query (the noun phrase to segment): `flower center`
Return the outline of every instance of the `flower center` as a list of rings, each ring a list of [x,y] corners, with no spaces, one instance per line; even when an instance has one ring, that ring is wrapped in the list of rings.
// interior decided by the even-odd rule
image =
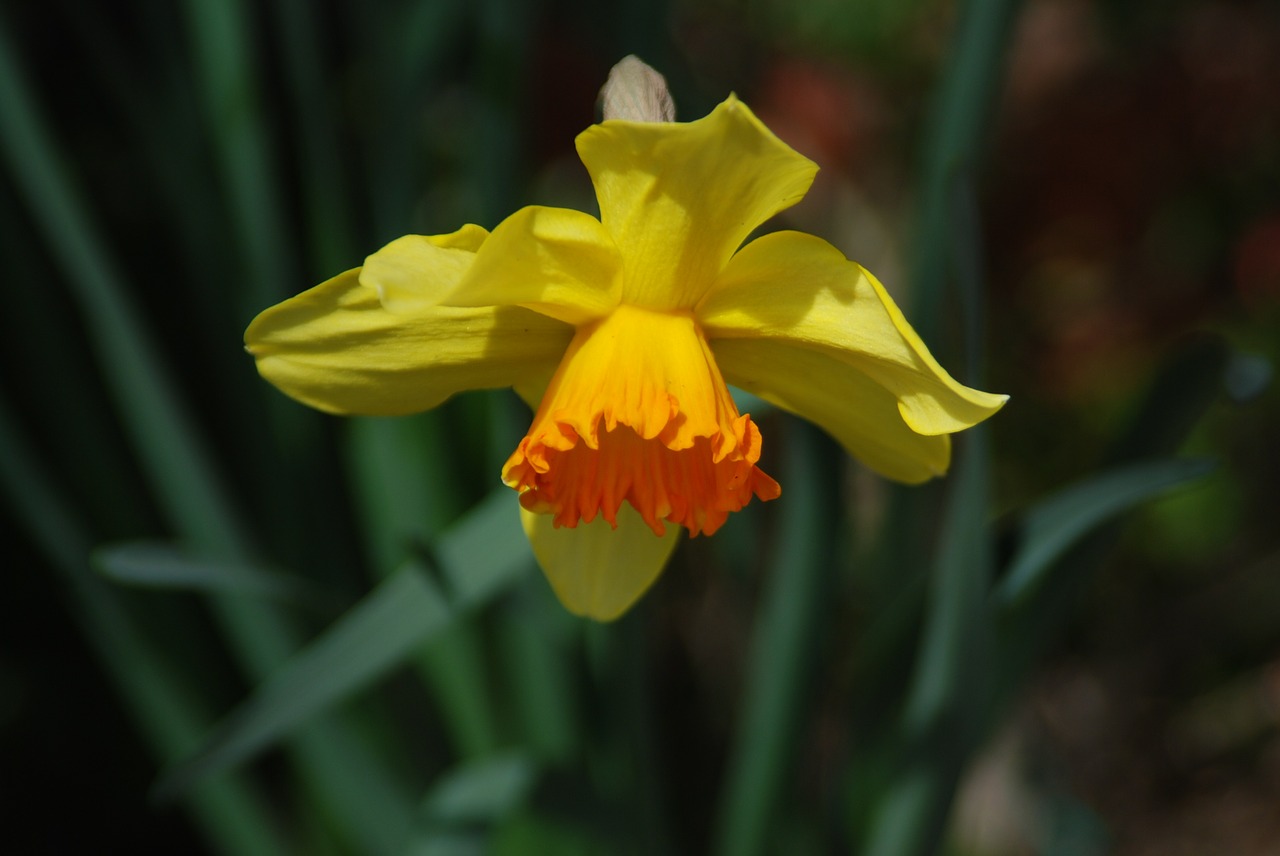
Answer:
[[[556,527],[575,527],[579,521],[592,522],[598,513],[613,526],[622,501],[630,503],[658,536],[665,532],[664,520],[687,527],[693,535],[713,532],[754,496],[766,501],[780,496],[779,484],[755,466],[761,450],[761,435],[748,415],[739,415],[701,330],[689,314],[660,312],[623,304],[605,318],[579,328],[548,387],[529,430],[503,468],[503,482],[520,492],[521,505],[532,512],[554,514]]]

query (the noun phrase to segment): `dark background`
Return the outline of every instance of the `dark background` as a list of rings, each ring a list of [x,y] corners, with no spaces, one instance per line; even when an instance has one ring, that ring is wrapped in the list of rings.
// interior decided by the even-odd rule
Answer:
[[[1122,854],[1274,853],[1280,833],[1280,537],[1277,533],[1280,398],[1268,378],[1280,347],[1280,13],[1273,2],[1032,0],[1015,6],[1007,59],[976,173],[988,291],[987,387],[1013,397],[991,426],[998,512],[1016,509],[1098,465],[1135,404],[1160,376],[1178,383],[1206,370],[1220,379],[1181,449],[1219,461],[1214,474],[1135,516],[996,735],[958,803],[959,853],[1028,853],[1023,777],[1049,782]],[[247,414],[264,395],[238,340],[253,311],[335,273],[398,234],[493,224],[521,203],[591,204],[570,142],[594,117],[594,96],[614,60],[635,51],[670,77],[682,118],[696,118],[734,89],[781,138],[822,165],[819,183],[791,219],[867,265],[910,307],[911,225],[929,109],[955,25],[958,3],[675,2],[663,5],[538,2],[315,4],[313,33],[288,32],[287,4],[243,4],[253,75],[246,90],[267,119],[253,137],[210,116],[194,4],[45,2],[10,4],[0,13],[12,53],[123,279],[243,508],[258,516],[275,501]],[[0,528],[5,586],[0,602],[0,806],[8,852],[199,853],[202,843],[178,810],[150,808],[144,796],[157,771],[144,734],[121,705],[75,620],[74,596],[15,509],[34,499],[10,491]],[[165,533],[164,517],[120,428],[62,264],[76,237],[37,226],[10,163],[0,174],[5,309],[0,314],[0,396],[94,543]],[[720,649],[689,641],[696,615],[678,587],[655,592],[658,661],[670,667],[659,694],[709,687],[742,656],[741,635],[728,618]],[[690,742],[703,747],[672,780],[701,781],[721,759],[725,732],[714,705],[694,698]],[[267,537],[276,554],[356,556],[358,535],[348,522],[311,541],[281,527]],[[247,689],[216,652],[195,647],[186,660],[222,709]],[[235,194],[257,194],[284,214],[267,255],[239,254],[254,230]],[[205,622],[195,597],[177,597],[160,609],[142,593],[124,599],[161,628]],[[264,186],[228,187],[219,161],[258,147],[271,171]],[[284,46],[304,38],[328,75],[320,89],[301,89]],[[303,473],[312,501],[345,504],[341,475]],[[320,128],[330,164],[301,143]],[[322,453],[337,442],[327,422],[314,439]],[[316,225],[319,209],[344,228],[330,235]],[[238,286],[249,275],[267,290]]]

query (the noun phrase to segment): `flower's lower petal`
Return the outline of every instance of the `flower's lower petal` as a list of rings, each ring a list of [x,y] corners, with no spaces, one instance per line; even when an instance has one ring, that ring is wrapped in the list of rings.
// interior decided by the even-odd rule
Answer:
[[[500,223],[480,248],[470,269],[443,302],[451,306],[466,307],[520,305],[568,323],[578,324],[602,316],[617,305],[621,291],[620,280],[621,260],[613,243],[599,221],[585,213],[568,209],[533,206],[519,210]]]
[[[553,372],[574,333],[571,327],[520,307],[464,308],[435,306],[392,312],[383,307],[376,288],[361,283],[359,268],[340,275],[261,313],[246,330],[245,342],[263,377],[297,400],[330,413],[367,415],[400,415],[433,408],[454,393],[470,389],[510,387]]]
[[[770,217],[800,200],[810,187],[818,167],[781,141],[733,95],[704,118],[688,123],[607,121],[581,133],[575,144],[589,172],[599,201],[602,221],[626,260],[625,301],[661,310],[692,306],[747,236]]]
[[[726,381],[817,424],[842,444],[850,454],[883,476],[906,483],[919,483],[946,473],[950,459],[950,441],[947,435],[928,436],[915,432],[903,419],[894,394],[871,378],[824,351],[772,340],[718,339],[710,344]]]
[[[601,621],[610,621],[619,617],[651,586],[666,565],[679,539],[679,527],[669,527],[665,535],[656,536],[640,515],[625,504],[618,514],[615,528],[602,518],[570,528],[555,528],[552,516],[521,509],[522,522],[537,559],[559,600],[571,613]]]
[[[820,238],[796,232],[778,232],[753,241],[734,256],[711,291],[696,309],[697,318],[710,338],[764,338],[826,349],[835,357],[864,372],[896,397],[903,419],[916,432],[929,435],[946,434],[964,430],[996,413],[1008,398],[960,385],[938,364],[881,285],[872,275]]]

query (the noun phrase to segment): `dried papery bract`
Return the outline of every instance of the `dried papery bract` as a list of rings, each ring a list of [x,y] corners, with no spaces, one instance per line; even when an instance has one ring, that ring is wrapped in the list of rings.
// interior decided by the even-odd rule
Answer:
[[[643,122],[673,122],[675,117],[675,106],[663,76],[634,55],[629,55],[613,67],[601,92],[603,118]]]

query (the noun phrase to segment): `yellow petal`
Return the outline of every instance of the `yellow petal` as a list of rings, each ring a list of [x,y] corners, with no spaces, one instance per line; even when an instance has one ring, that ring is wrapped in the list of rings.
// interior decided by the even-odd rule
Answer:
[[[571,613],[601,621],[611,621],[622,615],[654,582],[665,566],[679,538],[679,527],[669,527],[665,535],[656,536],[642,518],[628,505],[624,505],[617,516],[617,529],[601,518],[589,524],[580,524],[575,528],[554,528],[552,516],[521,510],[522,522],[539,564],[560,601]]]
[[[380,303],[377,288],[361,283],[359,268],[340,275],[261,313],[249,326],[244,339],[263,377],[300,402],[331,413],[370,415],[400,415],[432,408],[459,390],[513,386],[553,372],[574,334],[571,327],[520,307],[466,309],[431,305],[391,313]]]
[[[750,232],[774,214],[805,196],[818,167],[774,136],[737,98],[732,96],[704,118],[690,123],[643,123],[613,120],[591,127],[576,138],[577,149],[592,178],[600,206],[602,222],[624,258],[623,300],[630,304],[659,309],[691,308]]]
[[[938,364],[882,286],[872,275],[820,238],[795,232],[778,232],[753,241],[734,256],[713,289],[698,306],[695,314],[710,338],[766,338],[825,350],[828,355],[867,375],[895,395],[903,419],[916,432],[929,435],[947,434],[966,429],[996,413],[1008,398],[960,385]],[[814,376],[807,382],[822,384],[826,379]]]
[[[950,459],[950,439],[948,435],[928,436],[915,432],[903,421],[895,396],[871,378],[824,351],[773,340],[739,339],[714,339],[710,345],[726,381],[813,422],[833,436],[854,457],[883,476],[906,483],[919,483],[946,473]]]
[[[621,258],[599,221],[587,214],[567,209],[532,206],[519,210],[501,223],[485,241],[468,272],[442,302],[452,306],[469,307],[519,305],[574,325],[606,315],[619,302]]]
[[[420,309],[439,303],[444,296],[455,287],[475,259],[475,254],[488,234],[482,227],[468,224],[454,234],[434,236],[408,235],[395,240],[367,258],[360,276],[361,282],[375,288],[384,307],[394,312]]]
[[[430,236],[430,241],[437,246],[444,248],[467,250],[474,253],[478,251],[489,235],[487,230],[475,224],[467,224],[453,233],[441,235]]]

